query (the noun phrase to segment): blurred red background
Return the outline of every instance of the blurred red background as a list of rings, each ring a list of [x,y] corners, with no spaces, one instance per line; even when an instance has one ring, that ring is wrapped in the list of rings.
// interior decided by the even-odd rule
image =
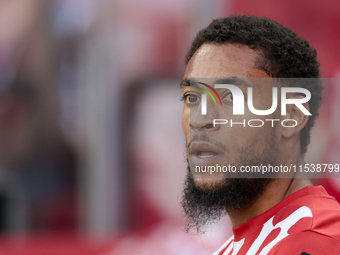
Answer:
[[[291,28],[300,36],[306,38],[317,51],[323,78],[340,78],[340,51],[338,44],[340,37],[340,2],[331,0],[318,1],[296,0],[259,1],[243,0],[214,1],[194,0],[99,1],[91,0],[49,0],[9,1],[1,0],[0,6],[0,229],[2,233],[0,240],[0,254],[207,254],[219,246],[230,235],[230,223],[226,218],[207,235],[200,237],[183,234],[184,219],[179,204],[185,170],[184,143],[180,123],[181,108],[179,84],[185,70],[184,57],[196,33],[213,19],[234,14],[244,14],[269,17]],[[336,120],[340,90],[331,82],[326,86],[324,104],[320,114],[322,120],[327,120],[331,127],[325,132],[323,126],[317,126],[308,158],[335,162],[340,152],[340,137]],[[337,178],[314,180],[316,184],[323,184],[331,194],[340,200],[340,184]],[[156,118],[160,123],[155,127],[150,125],[150,118]]]

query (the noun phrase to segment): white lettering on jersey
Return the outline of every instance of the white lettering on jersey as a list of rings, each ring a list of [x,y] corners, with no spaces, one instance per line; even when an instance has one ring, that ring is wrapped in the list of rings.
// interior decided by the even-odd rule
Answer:
[[[233,245],[233,251],[232,255],[237,255],[238,252],[241,248],[244,243],[245,239],[244,237],[243,239],[237,242],[234,242]]]
[[[286,218],[278,223],[274,226],[273,223],[274,216],[264,223],[263,227],[259,235],[253,243],[246,254],[247,255],[253,255],[257,253],[265,240],[270,234],[274,229],[280,228],[280,232],[277,237],[268,244],[262,250],[259,255],[267,255],[270,250],[280,241],[289,235],[288,233],[289,229],[297,223],[301,219],[307,217],[313,217],[312,211],[306,206],[302,206],[295,211]],[[220,249],[212,255],[218,255],[228,243],[232,242],[225,251],[222,255],[229,255],[229,254],[233,248],[232,255],[236,255],[241,248],[244,243],[245,239],[243,239],[237,242],[233,242],[232,240],[234,236],[232,236]]]
[[[266,255],[270,251],[272,247],[284,238],[288,236],[288,232],[290,228],[294,225],[301,219],[305,217],[313,217],[312,212],[307,206],[302,206],[291,214],[285,219],[280,222],[278,222],[274,227],[272,223],[275,216],[274,216],[265,223],[259,235],[252,245],[248,251],[246,255],[253,255],[257,253],[260,247],[265,240],[271,232],[275,229],[280,228],[280,232],[278,236],[272,241],[264,247],[260,254],[261,255]]]

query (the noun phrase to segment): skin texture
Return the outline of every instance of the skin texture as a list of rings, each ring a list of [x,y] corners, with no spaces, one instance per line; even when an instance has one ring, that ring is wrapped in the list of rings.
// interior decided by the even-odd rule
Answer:
[[[195,137],[206,137],[206,143],[213,144],[220,143],[225,148],[210,164],[241,166],[245,160],[247,148],[251,148],[249,155],[254,158],[260,158],[267,151],[271,151],[269,155],[274,159],[276,165],[304,164],[300,149],[300,131],[304,126],[308,119],[295,105],[287,105],[287,115],[281,116],[279,107],[273,114],[265,116],[254,115],[245,107],[245,116],[232,116],[232,100],[225,89],[216,89],[222,100],[223,106],[215,107],[212,99],[208,98],[208,105],[209,113],[205,116],[200,114],[200,95],[205,92],[189,86],[182,86],[181,90],[184,97],[184,105],[182,119],[182,127],[186,139],[189,164],[193,168],[196,162],[190,152]],[[214,44],[204,44],[195,52],[188,64],[183,78],[190,79],[219,78],[231,77],[246,78],[271,78],[266,72],[255,67],[260,54],[246,46],[231,44],[220,45]],[[238,226],[268,210],[287,196],[300,189],[312,184],[308,179],[292,178],[276,179],[267,185],[265,190],[250,207],[230,210],[226,208],[234,227]],[[243,128],[230,128],[230,125],[220,125],[212,126],[212,121],[217,118],[232,119],[237,122],[246,119],[294,119],[298,122],[298,126],[287,128],[277,124],[274,128],[268,123],[260,128],[251,128],[247,126]],[[271,103],[266,99],[271,98],[271,89],[274,85],[269,83],[262,86],[253,86],[254,96],[254,108],[259,109],[270,109]],[[216,178],[199,177],[194,179],[196,187],[208,192],[219,189],[224,177]],[[272,142],[274,141],[277,152],[270,150],[268,139]],[[240,87],[246,96],[247,86],[240,86]],[[189,94],[194,96],[193,104],[189,99]],[[299,95],[290,95],[295,98]],[[308,109],[308,104],[303,105]],[[213,81],[210,85],[214,86]]]

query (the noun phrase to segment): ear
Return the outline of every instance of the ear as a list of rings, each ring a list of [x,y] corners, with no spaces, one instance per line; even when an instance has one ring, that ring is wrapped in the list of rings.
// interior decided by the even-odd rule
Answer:
[[[286,113],[288,113],[284,116],[282,116],[281,122],[284,121],[283,134],[282,132],[283,137],[288,138],[289,138],[300,132],[305,126],[306,125],[309,118],[309,116],[304,114],[295,104],[291,104],[287,105]],[[309,105],[310,104],[306,103],[301,104],[309,111]],[[297,98],[301,98],[303,97],[299,95],[293,96]]]

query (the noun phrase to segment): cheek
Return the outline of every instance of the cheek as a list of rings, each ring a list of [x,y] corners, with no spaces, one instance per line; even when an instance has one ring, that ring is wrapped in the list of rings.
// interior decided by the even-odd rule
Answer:
[[[182,129],[185,136],[187,142],[189,142],[190,138],[190,110],[186,109],[184,109],[182,115]]]
[[[240,125],[234,127],[236,128],[231,128],[230,125],[225,127],[223,131],[221,130],[224,135],[220,138],[231,148],[229,153],[234,155],[239,153],[239,150],[243,148],[248,146],[255,141],[257,141],[257,145],[260,150],[262,146],[261,140],[266,141],[266,137],[271,133],[271,128],[269,127],[269,123],[265,123],[263,127],[248,127],[247,121],[248,120],[242,116],[242,120],[240,119],[235,119],[235,121],[242,122],[244,118],[246,121],[246,126],[244,127]]]

